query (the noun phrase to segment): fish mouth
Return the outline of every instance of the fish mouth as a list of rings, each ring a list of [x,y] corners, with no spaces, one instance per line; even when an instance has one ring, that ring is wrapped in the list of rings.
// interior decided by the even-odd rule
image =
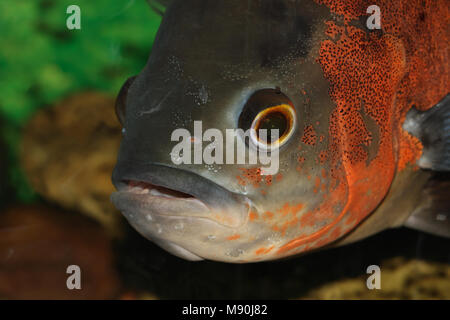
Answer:
[[[111,194],[111,201],[126,216],[136,214],[145,214],[149,221],[155,215],[164,216],[197,218],[208,219],[226,227],[235,228],[242,226],[246,222],[250,209],[249,200],[244,196],[229,191],[213,182],[194,173],[175,168],[157,164],[144,165],[133,163],[121,163],[116,166],[113,173],[112,181],[118,192]]]
[[[210,245],[203,240],[210,234],[223,234],[241,226],[247,222],[251,207],[248,199],[244,196],[229,191],[213,182],[194,173],[183,170],[162,165],[145,165],[127,162],[122,162],[115,167],[112,178],[113,183],[117,190],[111,196],[111,201],[122,213],[133,227],[142,235],[167,251],[183,259],[194,261],[203,260],[202,253],[210,251]]]
[[[114,205],[126,215],[133,217],[133,213],[138,212],[145,214],[147,219],[151,221],[153,215],[172,216],[183,216],[207,218],[211,209],[203,202],[191,195],[180,191],[156,185],[146,182],[138,180],[124,180],[117,186],[118,192],[113,193],[111,198]]]

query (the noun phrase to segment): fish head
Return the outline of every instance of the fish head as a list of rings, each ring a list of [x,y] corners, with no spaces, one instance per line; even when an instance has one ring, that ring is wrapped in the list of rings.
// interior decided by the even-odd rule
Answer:
[[[324,77],[322,67],[316,61],[329,11],[312,2],[282,1],[175,1],[167,10],[157,35],[149,60],[141,73],[127,82],[118,97],[118,115],[123,125],[123,138],[112,180],[118,191],[112,195],[112,201],[138,232],[168,251],[180,257],[191,260],[205,259],[239,263],[278,259],[325,246],[352,229],[358,220],[348,222],[349,188],[348,172],[343,164],[341,148],[332,148],[330,128],[335,105],[329,94],[329,83]],[[227,130],[234,130],[233,142],[241,141],[247,151],[243,161],[237,161],[237,145],[228,163],[226,158],[229,154]],[[253,164],[249,159],[261,148],[271,160],[269,165]],[[279,133],[276,140],[261,139],[250,130],[260,128]],[[190,148],[177,149],[186,133],[191,133],[184,145]],[[220,153],[213,143],[221,141],[224,147]],[[205,154],[217,160],[208,163]],[[200,161],[194,159],[199,153]],[[186,157],[193,161],[182,161]]]

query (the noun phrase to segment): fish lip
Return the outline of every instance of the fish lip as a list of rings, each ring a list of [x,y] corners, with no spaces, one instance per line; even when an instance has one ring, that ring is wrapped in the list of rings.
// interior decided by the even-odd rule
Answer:
[[[210,208],[201,201],[195,198],[182,198],[161,196],[157,196],[146,194],[140,194],[131,190],[119,190],[121,191],[114,192],[111,196],[114,203],[121,198],[128,198],[128,199],[136,202],[136,208],[140,208],[147,203],[154,201],[157,201],[161,203],[167,202],[168,203],[190,204],[195,206],[199,212],[210,212]],[[162,213],[159,215],[170,216],[176,216],[176,214],[168,214]],[[153,213],[157,215],[159,213]]]
[[[175,202],[179,204],[192,204],[195,202],[200,212],[205,215],[199,216],[199,218],[207,218],[216,222],[215,219],[206,216],[207,213],[217,212],[221,212],[231,218],[230,222],[220,222],[220,224],[229,227],[239,227],[246,222],[251,208],[250,201],[247,197],[232,192],[226,189],[212,181],[192,172],[162,164],[146,164],[129,161],[119,161],[114,170],[112,176],[112,183],[118,191],[112,194],[112,200],[116,207],[121,208],[118,204],[118,196],[121,195],[130,200],[137,200],[137,205],[157,199],[165,201]],[[177,197],[173,198],[161,199],[166,197],[153,196],[147,194],[140,198],[140,195],[130,191],[127,181],[138,181],[173,190],[194,196],[191,198],[183,198]],[[166,216],[172,215],[170,214],[163,214]],[[172,216],[178,216],[176,213]]]
[[[115,204],[121,199],[124,199],[137,202],[131,207],[136,207],[136,209],[143,208],[147,204],[153,202],[165,203],[175,204],[173,203],[184,204],[188,204],[196,206],[199,212],[209,212],[211,209],[202,201],[194,197],[179,197],[169,194],[163,193],[157,190],[158,185],[153,185],[154,188],[150,185],[145,188],[134,186],[130,186],[126,181],[150,183],[141,179],[137,180],[132,179],[132,180],[125,179],[116,183],[115,183],[117,191],[112,193],[111,200],[117,207],[121,207]],[[160,214],[166,216],[176,216],[176,214]],[[178,191],[180,190],[171,189],[171,191]],[[154,191],[158,191],[155,195]],[[158,213],[154,213],[152,214],[158,215]]]

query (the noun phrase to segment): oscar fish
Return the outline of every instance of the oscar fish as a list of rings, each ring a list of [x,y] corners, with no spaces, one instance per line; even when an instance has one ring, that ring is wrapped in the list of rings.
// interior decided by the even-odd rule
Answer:
[[[117,98],[116,112],[123,127],[123,137],[112,179],[117,191],[111,197],[112,201],[139,233],[173,254],[188,260],[211,260],[235,263],[246,263],[279,259],[354,242],[389,228],[405,226],[450,237],[449,211],[450,125],[448,54],[449,32],[449,3],[445,0],[374,1],[352,0],[335,1],[329,0],[175,0],[168,3],[149,58],[142,72],[125,83]],[[279,170],[271,175],[265,174],[259,164],[175,164],[171,155],[174,145],[171,134],[181,127],[193,133],[196,121],[201,121],[204,130],[213,128],[223,133],[229,129],[257,129],[263,127],[279,132],[278,140],[248,140],[270,146],[270,152],[278,152]],[[368,8],[374,4],[379,7],[380,28],[369,28],[367,22],[372,16]]]

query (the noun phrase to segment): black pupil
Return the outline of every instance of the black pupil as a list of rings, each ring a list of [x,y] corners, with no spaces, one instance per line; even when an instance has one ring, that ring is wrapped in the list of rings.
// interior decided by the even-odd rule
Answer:
[[[289,123],[288,125],[288,120],[284,114],[280,112],[271,112],[264,117],[260,122],[258,130],[265,129],[267,130],[267,134],[269,138],[271,144],[277,140],[272,141],[272,130],[278,130],[278,137],[281,138],[285,134],[288,129]],[[262,136],[261,139],[266,141],[266,137]],[[257,133],[259,139],[259,130]]]

